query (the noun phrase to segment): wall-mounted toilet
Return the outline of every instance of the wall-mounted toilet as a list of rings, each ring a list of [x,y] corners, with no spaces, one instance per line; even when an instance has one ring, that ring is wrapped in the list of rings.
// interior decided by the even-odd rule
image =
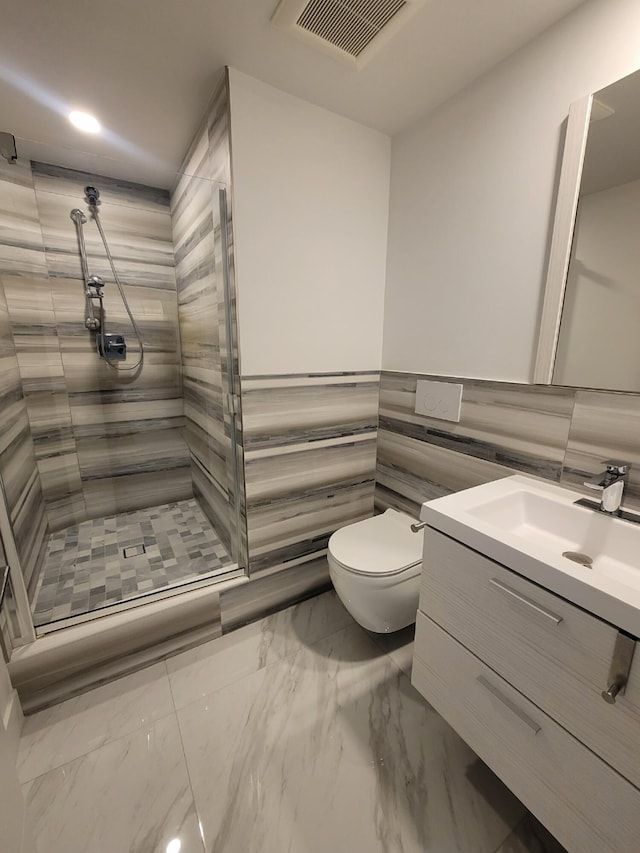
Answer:
[[[340,528],[330,538],[328,546],[328,559],[331,579],[341,601],[356,621],[366,629],[379,633],[387,633],[399,630],[415,622],[418,605],[422,555],[423,533],[413,533],[410,525],[415,522],[409,515],[388,508],[383,514]]]

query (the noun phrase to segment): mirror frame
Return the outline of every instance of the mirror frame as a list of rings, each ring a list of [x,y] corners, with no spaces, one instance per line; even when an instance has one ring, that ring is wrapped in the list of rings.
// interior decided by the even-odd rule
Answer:
[[[593,99],[594,95],[590,94],[571,104],[569,111],[549,258],[533,377],[533,384],[551,385],[552,380],[573,239],[582,174]]]

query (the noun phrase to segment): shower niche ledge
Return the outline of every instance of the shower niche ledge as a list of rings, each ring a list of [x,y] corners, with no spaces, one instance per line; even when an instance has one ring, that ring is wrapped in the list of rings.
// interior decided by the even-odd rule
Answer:
[[[412,680],[415,687],[568,850],[620,853],[635,850],[640,832],[640,655],[634,655],[640,628],[640,567],[636,562],[639,527],[574,505],[580,493],[517,475],[423,504],[421,516],[426,528]],[[570,550],[590,555],[591,565],[579,565],[562,554]]]

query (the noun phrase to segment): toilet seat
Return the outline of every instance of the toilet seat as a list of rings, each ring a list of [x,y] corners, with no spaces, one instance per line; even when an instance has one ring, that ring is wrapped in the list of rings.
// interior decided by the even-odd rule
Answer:
[[[422,537],[413,533],[410,528],[412,520],[405,514],[388,508],[383,514],[350,525],[335,532],[329,541],[329,550],[336,563],[346,571],[359,575],[372,576],[392,576],[416,568],[416,573],[420,572],[422,556]]]

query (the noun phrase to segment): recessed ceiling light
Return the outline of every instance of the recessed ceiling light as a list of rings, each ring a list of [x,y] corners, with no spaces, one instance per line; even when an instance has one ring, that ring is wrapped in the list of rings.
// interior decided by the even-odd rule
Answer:
[[[77,128],[85,132],[95,134],[101,131],[101,125],[95,117],[87,113],[77,111],[73,111],[68,116],[71,123]]]

